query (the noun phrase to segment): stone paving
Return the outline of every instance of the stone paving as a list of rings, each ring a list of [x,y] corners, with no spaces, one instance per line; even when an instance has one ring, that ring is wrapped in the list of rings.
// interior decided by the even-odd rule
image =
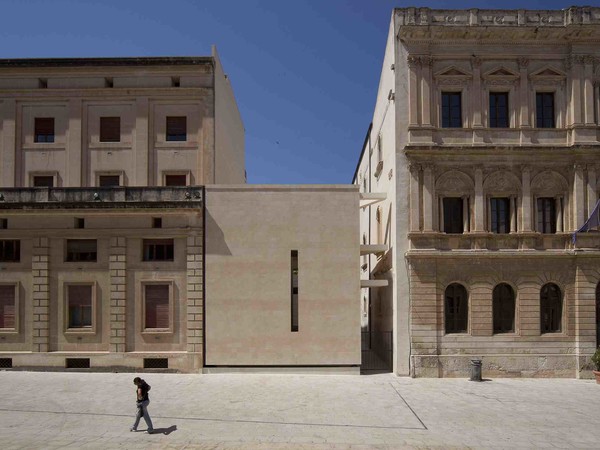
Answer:
[[[400,378],[390,374],[364,376],[342,375],[222,374],[198,375],[170,374],[140,374],[152,385],[150,411],[157,434],[129,433],[135,411],[133,373],[87,373],[2,371],[0,377],[0,439],[2,449],[55,448],[287,449],[443,448],[600,448],[600,386],[589,380],[561,379],[498,379],[477,383],[462,379],[420,379]]]

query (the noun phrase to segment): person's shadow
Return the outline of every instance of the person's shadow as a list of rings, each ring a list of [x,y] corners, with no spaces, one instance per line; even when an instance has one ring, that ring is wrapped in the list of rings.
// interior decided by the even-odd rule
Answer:
[[[178,430],[176,425],[171,425],[170,427],[166,428],[154,428],[152,434],[161,434],[168,435],[174,431]]]

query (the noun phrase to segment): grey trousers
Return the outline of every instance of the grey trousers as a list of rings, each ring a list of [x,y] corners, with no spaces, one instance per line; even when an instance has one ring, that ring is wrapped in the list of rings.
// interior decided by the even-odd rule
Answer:
[[[147,425],[148,432],[153,430],[153,425],[150,417],[148,413],[147,408],[150,402],[149,399],[141,402],[137,402],[137,408],[136,419],[134,424],[132,428],[136,431],[140,421],[140,419],[143,417]]]

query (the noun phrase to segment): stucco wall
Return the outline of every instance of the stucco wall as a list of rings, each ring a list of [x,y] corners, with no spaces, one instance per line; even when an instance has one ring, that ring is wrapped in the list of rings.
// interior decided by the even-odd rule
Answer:
[[[359,246],[358,239],[358,188],[351,186],[206,186],[206,270],[205,274],[206,312],[206,365],[287,366],[343,365],[359,365],[360,359]],[[297,250],[299,259],[299,331],[291,332],[291,250]]]

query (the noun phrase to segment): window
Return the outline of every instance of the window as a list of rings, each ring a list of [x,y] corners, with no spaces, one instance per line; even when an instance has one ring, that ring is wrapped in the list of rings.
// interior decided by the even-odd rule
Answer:
[[[299,330],[298,305],[298,250],[292,250],[291,253],[291,331],[296,332]]]
[[[187,184],[187,175],[185,174],[166,174],[165,177],[165,186],[186,186]]]
[[[561,292],[558,286],[552,283],[542,286],[540,297],[540,317],[541,333],[561,332],[562,305],[562,299]]]
[[[445,312],[445,333],[463,333],[467,332],[468,324],[468,298],[466,289],[461,284],[453,283],[446,288],[445,293],[445,300],[444,304]]]
[[[120,117],[100,117],[100,142],[120,142]]]
[[[71,284],[66,286],[67,294],[67,319],[68,329],[92,328],[93,322],[93,285],[89,284]]]
[[[0,218],[0,229],[7,229],[8,227],[8,219],[6,218]]]
[[[505,333],[514,332],[515,304],[515,297],[514,292],[511,286],[505,283],[501,283],[496,286],[493,291],[493,327],[494,333]]]
[[[556,233],[556,207],[554,198],[545,197],[537,198],[537,231],[543,233]]]
[[[459,234],[464,232],[463,211],[463,199],[460,197],[444,197],[443,202],[444,232],[448,233]]]
[[[461,94],[460,92],[442,92],[442,128],[462,128]]]
[[[537,128],[554,128],[555,126],[554,97],[554,93],[536,93],[536,124]]]
[[[39,175],[33,177],[33,187],[53,187],[54,185],[54,176],[50,175]]]
[[[75,218],[74,223],[74,228],[78,229],[82,229],[85,228],[85,219],[83,218]]]
[[[171,328],[170,313],[170,284],[144,284],[144,329],[153,329],[168,330]]]
[[[504,92],[505,93],[489,93],[489,126],[492,128],[509,128],[508,97],[508,93]]]
[[[17,285],[4,284],[0,286],[0,330],[11,330],[16,331],[17,327],[17,296],[16,298]]]
[[[143,239],[143,261],[174,261],[174,239]]]
[[[98,178],[98,185],[101,187],[116,187],[120,186],[120,175],[99,175]]]
[[[68,239],[67,243],[66,262],[93,262],[97,261],[97,241],[94,239]]]
[[[0,262],[20,262],[20,240],[0,240]]]
[[[172,116],[170,117],[166,117],[166,141],[187,141],[187,118],[184,116],[178,116],[174,117]]]
[[[491,225],[491,231],[494,233],[504,234],[510,232],[510,198],[491,198],[490,201]]]
[[[162,218],[160,217],[153,217],[152,220],[152,228],[162,228]]]
[[[34,143],[53,143],[55,140],[55,129],[54,118],[34,118]]]

